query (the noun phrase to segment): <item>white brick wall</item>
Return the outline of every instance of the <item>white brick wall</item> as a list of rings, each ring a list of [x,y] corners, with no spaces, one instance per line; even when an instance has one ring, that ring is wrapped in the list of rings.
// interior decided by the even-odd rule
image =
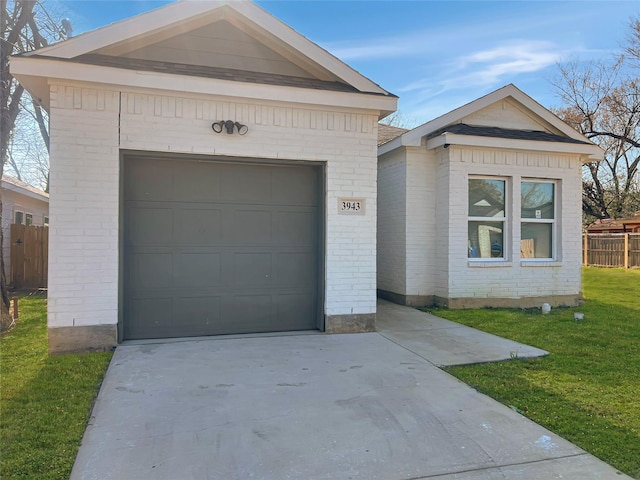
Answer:
[[[581,262],[581,175],[580,155],[564,155],[530,152],[465,148],[452,146],[446,151],[449,158],[449,174],[441,180],[447,183],[450,190],[449,205],[448,234],[438,231],[438,240],[444,244],[448,242],[449,253],[448,257],[449,277],[445,285],[441,284],[437,295],[452,298],[514,298],[553,295],[577,295],[581,290],[580,266]],[[507,177],[511,187],[511,208],[509,224],[511,254],[508,262],[470,262],[467,257],[467,181],[469,175],[491,175]],[[558,180],[560,185],[555,199],[559,203],[559,215],[557,226],[560,236],[558,262],[542,262],[520,261],[520,183],[523,178],[534,178]],[[444,226],[438,223],[438,229]]]
[[[378,235],[377,288],[391,292],[403,293],[407,290],[406,271],[406,256],[407,242],[405,225],[407,214],[407,207],[406,203],[407,193],[406,187],[407,181],[407,166],[406,153],[404,149],[397,149],[379,158],[378,166]]]
[[[512,298],[559,295],[577,295],[581,290],[581,175],[580,156],[451,146],[447,149],[400,148],[382,156],[379,161],[378,272],[378,288],[405,295],[436,296],[444,298]],[[467,257],[468,175],[483,175],[507,177],[511,185],[509,225],[511,254],[508,262],[470,262]],[[520,183],[523,178],[553,179],[560,181],[556,199],[561,202],[556,227],[560,234],[558,262],[520,262]]]
[[[326,162],[325,314],[375,313],[376,263],[376,160],[377,112],[348,110],[322,109],[278,102],[253,103],[213,96],[178,96],[154,94],[149,92],[122,92],[97,90],[90,87],[54,85],[52,89],[51,216],[54,227],[51,232],[49,312],[49,325],[53,327],[79,325],[116,324],[118,317],[118,269],[119,255],[118,230],[120,149]],[[366,199],[366,214],[362,216],[337,215],[337,197],[357,197]],[[211,128],[211,122],[230,119],[247,124],[250,129],[246,136],[215,134]]]
[[[54,85],[51,90],[50,126],[51,130],[50,219],[48,322],[50,327],[113,324],[117,323],[118,265],[118,216],[119,169],[118,128],[119,92]]]
[[[407,192],[406,235],[406,273],[407,295],[426,296],[433,294],[435,288],[436,268],[436,183],[435,172],[436,156],[432,150],[409,148],[407,152],[407,181],[406,188]]]

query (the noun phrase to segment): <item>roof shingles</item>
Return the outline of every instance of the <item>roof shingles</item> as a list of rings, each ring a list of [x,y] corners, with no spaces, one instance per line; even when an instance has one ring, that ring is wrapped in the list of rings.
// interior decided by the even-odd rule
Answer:
[[[591,143],[564,136],[558,135],[543,131],[507,129],[506,128],[485,126],[474,126],[461,123],[457,123],[441,128],[433,132],[426,136],[427,140],[433,138],[445,133],[457,134],[461,135],[499,138],[519,140],[527,140],[549,142],[580,144],[584,144],[588,145]]]
[[[249,83],[296,87],[303,88],[344,92],[359,92],[354,87],[340,82],[325,81],[313,78],[299,77],[270,73],[231,69],[218,67],[177,63],[93,54],[86,54],[75,58],[69,61],[86,64],[134,70],[149,71],[161,73],[210,78]]]

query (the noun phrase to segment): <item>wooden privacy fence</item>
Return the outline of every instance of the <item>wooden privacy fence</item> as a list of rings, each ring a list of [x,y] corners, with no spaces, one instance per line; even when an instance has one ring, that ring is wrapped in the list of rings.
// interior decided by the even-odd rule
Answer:
[[[620,267],[627,268],[640,267],[640,233],[621,233],[619,234],[583,234],[583,264],[586,265],[612,267]]]
[[[48,227],[38,226],[29,226],[17,224],[11,224],[11,250],[10,255],[11,283],[15,289],[47,288],[48,272]]]

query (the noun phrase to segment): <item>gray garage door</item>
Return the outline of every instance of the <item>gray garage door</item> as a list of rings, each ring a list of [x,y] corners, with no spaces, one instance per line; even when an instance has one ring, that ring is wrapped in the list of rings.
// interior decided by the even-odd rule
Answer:
[[[125,339],[135,339],[317,329],[320,237],[320,169],[316,166],[284,165],[264,165],[138,157],[126,157],[124,161],[123,312],[123,334]]]

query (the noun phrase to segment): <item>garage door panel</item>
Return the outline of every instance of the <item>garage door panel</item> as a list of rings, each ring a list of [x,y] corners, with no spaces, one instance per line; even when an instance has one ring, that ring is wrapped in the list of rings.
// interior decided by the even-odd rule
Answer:
[[[173,285],[176,288],[189,289],[204,288],[220,286],[222,282],[222,262],[220,253],[208,253],[194,252],[192,253],[179,253],[173,255],[174,268]]]
[[[125,163],[123,260],[124,264],[123,334],[125,339],[135,339],[312,329],[317,327],[319,266],[320,197],[317,168],[211,162],[193,162],[177,158],[170,161],[149,159],[126,158]],[[141,180],[144,171],[166,181],[158,189]],[[136,181],[126,180],[131,173]]]
[[[176,209],[175,214],[175,220],[172,227],[173,233],[174,245],[179,246],[206,245],[217,244],[221,241],[222,222],[221,224],[222,212],[221,208],[200,208],[184,208]]]
[[[167,194],[172,194],[173,190],[173,162],[154,159],[134,159],[136,160],[125,159],[124,167],[127,173],[124,182],[124,194],[127,199],[133,201],[137,200],[144,201],[162,201],[167,198]]]
[[[247,209],[236,208],[228,210],[224,217],[222,228],[224,242],[232,243],[238,245],[260,245],[269,244],[272,239],[272,221],[273,217],[272,212],[262,209]]]
[[[272,255],[269,251],[260,253],[237,253],[233,254],[233,264],[232,268],[233,274],[233,286],[240,287],[269,287],[272,283],[273,272]]]
[[[288,168],[283,168],[274,172],[272,176],[273,200],[273,204],[287,205],[310,206],[317,204],[318,192],[318,185],[317,176],[314,169],[310,167],[292,167]]]
[[[161,331],[167,332],[172,328],[174,315],[173,314],[173,299],[169,298],[136,298],[131,300],[126,313],[129,318],[135,318],[136,322],[129,322],[125,323],[125,338],[133,339],[150,338],[158,338],[162,335]]]
[[[130,245],[167,245],[172,243],[173,221],[173,210],[170,208],[158,208],[137,206],[130,209],[130,214],[128,219],[126,243]]]
[[[248,332],[252,331],[257,332],[266,326],[270,325],[273,319],[272,304],[272,296],[267,294],[260,295],[255,293],[254,295],[237,295],[225,297],[225,316],[238,332]]]
[[[317,237],[317,229],[314,221],[318,212],[314,209],[303,211],[278,211],[276,215],[275,226],[275,236],[274,240],[277,244],[292,245],[311,245]]]
[[[161,288],[170,288],[173,284],[173,265],[171,253],[140,253],[132,256],[129,265],[130,270],[129,275],[132,285],[135,285],[137,289],[147,290]]]
[[[225,202],[241,204],[270,203],[272,190],[271,181],[271,168],[249,165],[224,165],[222,168],[222,196]]]
[[[307,329],[315,329],[314,319],[315,299],[313,295],[307,294],[292,294],[288,295],[278,295],[275,300],[276,304],[276,315],[279,323],[283,330],[294,330],[302,324]]]
[[[190,162],[188,175],[182,175],[180,171],[181,165],[175,161],[173,177],[173,200],[180,202],[200,202],[205,203],[218,202],[222,200],[221,181],[221,177],[219,173],[221,166],[207,162]],[[215,169],[216,175],[211,174]]]
[[[283,287],[288,286],[292,286],[304,289],[311,289],[317,280],[317,275],[315,261],[315,252],[295,252],[291,253],[281,252],[276,256],[275,281],[276,285]]]
[[[222,298],[218,296],[206,296],[200,297],[184,296],[175,298],[175,322],[186,336],[201,335],[210,334],[211,329],[217,327],[221,320]]]

